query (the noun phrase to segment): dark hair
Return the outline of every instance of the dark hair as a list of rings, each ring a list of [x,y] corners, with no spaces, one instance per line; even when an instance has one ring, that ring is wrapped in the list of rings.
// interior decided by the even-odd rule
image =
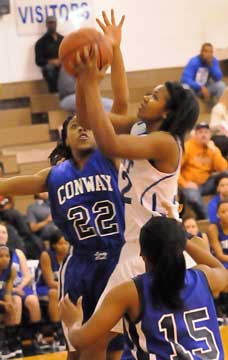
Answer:
[[[160,128],[161,131],[167,131],[175,137],[179,137],[183,145],[186,134],[192,130],[198,118],[199,112],[199,105],[197,100],[192,90],[184,88],[181,83],[177,82],[166,82],[165,85],[170,97],[167,103],[166,109],[168,110],[167,116],[163,122]]]
[[[53,150],[49,156],[50,162],[52,166],[56,165],[58,162],[59,161],[64,158],[67,159],[71,159],[72,157],[72,155],[70,147],[66,145],[67,132],[67,128],[69,123],[75,115],[74,114],[67,117],[63,124],[61,134],[61,138],[54,150]]]
[[[146,257],[152,268],[153,280],[152,291],[152,295],[155,301],[158,306],[164,305],[172,309],[180,309],[182,306],[182,300],[180,296],[180,290],[184,287],[185,273],[185,261],[183,253],[186,243],[185,232],[175,219],[171,219],[162,216],[158,217],[152,217],[142,228],[140,234],[140,238],[141,254]]]
[[[206,43],[203,43],[201,47],[201,52],[206,46],[214,48],[212,47],[214,46],[210,43],[208,42],[204,42]]]
[[[217,207],[217,211],[218,211],[221,205],[224,204],[228,204],[228,200],[223,200],[219,202]]]
[[[50,240],[50,245],[51,247],[56,244],[57,244],[59,240],[63,237],[64,237],[64,236],[60,230],[58,230],[53,234],[52,234],[49,240]]]
[[[183,218],[183,223],[187,222],[186,221],[191,219],[197,222],[196,217],[194,216],[186,216],[184,217]]]
[[[219,184],[222,179],[227,178],[228,180],[228,174],[226,173],[220,173],[220,174],[216,176],[215,181],[215,188],[216,190]]]

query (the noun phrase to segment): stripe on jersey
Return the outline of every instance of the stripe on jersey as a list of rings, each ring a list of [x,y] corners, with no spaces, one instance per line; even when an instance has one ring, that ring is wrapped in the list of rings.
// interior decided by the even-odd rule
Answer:
[[[177,172],[175,172],[160,179],[150,185],[145,189],[140,198],[140,204],[143,205],[143,198],[147,191],[148,191],[162,181],[172,177],[177,174],[175,173]]]

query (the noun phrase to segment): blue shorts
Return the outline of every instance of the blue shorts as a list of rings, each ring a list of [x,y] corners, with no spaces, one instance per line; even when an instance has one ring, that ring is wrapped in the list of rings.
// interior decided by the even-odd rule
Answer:
[[[48,297],[49,291],[49,287],[46,285],[37,285],[36,288],[36,292],[38,297],[42,298],[44,297]]]
[[[75,305],[78,299],[81,295],[83,298],[82,306],[83,308],[83,322],[86,322],[90,318],[94,311],[97,303],[108,281],[118,262],[120,252],[115,253],[106,251],[96,252],[80,251],[82,250],[74,252],[76,253],[68,256],[64,261],[60,269],[59,276],[60,281],[59,296],[59,300],[67,294]],[[110,345],[109,351],[122,350],[124,342],[121,334],[111,342]]]
[[[21,296],[21,297],[24,301],[28,296],[33,295],[35,295],[33,289],[31,287],[27,286],[26,285],[23,289],[24,293],[22,296],[13,291],[12,290],[12,295],[14,295]]]

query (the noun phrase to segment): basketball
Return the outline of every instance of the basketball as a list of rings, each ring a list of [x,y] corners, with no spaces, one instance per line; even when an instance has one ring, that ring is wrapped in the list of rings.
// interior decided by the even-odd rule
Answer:
[[[61,62],[65,69],[70,75],[77,76],[74,66],[76,63],[76,52],[79,51],[82,55],[84,46],[88,46],[90,52],[92,45],[97,44],[98,48],[98,68],[100,69],[107,65],[111,63],[113,54],[112,49],[112,45],[108,37],[102,34],[96,30],[92,28],[84,28],[72,32],[65,36],[61,43],[59,50],[59,58]]]

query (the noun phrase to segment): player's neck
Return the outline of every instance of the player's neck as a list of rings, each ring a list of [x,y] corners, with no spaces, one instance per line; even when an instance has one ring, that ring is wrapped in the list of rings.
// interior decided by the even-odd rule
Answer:
[[[75,166],[81,170],[82,170],[89,159],[91,155],[91,149],[90,151],[81,153],[72,153]]]

